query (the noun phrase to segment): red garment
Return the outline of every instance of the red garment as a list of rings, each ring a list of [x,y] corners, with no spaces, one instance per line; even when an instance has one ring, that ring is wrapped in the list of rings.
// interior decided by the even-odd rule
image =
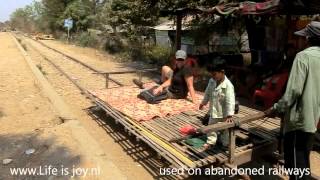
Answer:
[[[186,125],[180,128],[180,133],[184,135],[191,135],[196,133],[196,129],[192,126],[190,125]]]
[[[281,98],[283,92],[284,86],[285,86],[288,79],[289,73],[287,72],[282,72],[284,73],[274,75],[271,77],[265,80],[265,85],[260,89],[255,90],[255,92],[253,97],[254,103],[257,99],[262,100],[262,101],[265,107],[268,108],[272,106],[275,102]]]

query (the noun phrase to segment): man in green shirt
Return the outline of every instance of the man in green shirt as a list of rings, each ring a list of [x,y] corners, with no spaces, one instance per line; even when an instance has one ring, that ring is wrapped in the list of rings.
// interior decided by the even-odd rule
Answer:
[[[285,168],[292,168],[293,170],[298,168],[301,173],[298,175],[290,174],[290,179],[309,179],[311,175],[309,154],[312,148],[315,134],[320,115],[320,22],[311,21],[304,29],[295,33],[297,35],[306,37],[310,46],[297,54],[293,63],[286,89],[285,93],[281,99],[270,109],[265,112],[270,117],[275,115],[275,113],[284,113],[284,133],[285,131],[284,140],[284,150]]]

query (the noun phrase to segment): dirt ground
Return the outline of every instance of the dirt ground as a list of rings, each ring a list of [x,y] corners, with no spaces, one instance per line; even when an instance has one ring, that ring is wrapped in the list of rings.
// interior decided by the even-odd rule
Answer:
[[[59,125],[60,121],[50,103],[42,94],[34,82],[32,75],[9,34],[0,33],[0,102],[0,151],[0,160],[10,158],[14,161],[7,165],[0,165],[0,180],[13,178],[8,175],[8,168],[16,166],[37,166],[47,164],[59,165],[63,164],[71,168],[74,165],[81,167],[95,167],[95,163],[84,153],[80,151],[79,146],[73,138],[68,127]],[[89,70],[69,61],[62,56],[44,47],[33,41],[21,38],[29,55],[58,93],[70,107],[87,132],[96,140],[112,164],[128,179],[159,179],[159,168],[165,165],[159,162],[153,152],[142,144],[136,142],[134,138],[127,135],[121,126],[116,124],[102,113],[98,116],[103,117],[106,121],[95,120],[85,111],[94,104],[82,96],[79,90],[46,61],[37,51],[39,51],[52,61],[58,64],[76,80],[86,87],[95,88],[104,88],[104,79],[92,74]],[[94,49],[65,44],[58,41],[41,41],[44,43],[103,71],[125,70],[143,66],[139,63],[117,63],[112,56]],[[312,169],[315,173],[320,175],[319,152],[312,152]],[[134,74],[114,77],[125,84],[131,84],[132,78],[138,77]],[[23,154],[25,150],[33,147],[36,151],[31,158]],[[254,162],[250,167],[261,165],[261,162]],[[89,176],[93,179],[98,177]]]
[[[77,168],[100,169],[92,159],[79,148],[79,145],[72,135],[70,128],[66,124],[62,124],[55,111],[48,100],[43,94],[35,81],[34,77],[13,40],[11,35],[7,33],[0,33],[0,103],[0,158],[1,162],[0,167],[0,179],[6,180],[15,179],[70,179],[73,169]],[[37,176],[16,176],[11,174],[11,168],[24,168],[22,167],[37,168],[37,172],[41,171],[41,174]],[[55,167],[58,171],[64,168],[70,175],[68,176],[62,176],[62,174],[54,174],[47,169],[45,169],[50,166]],[[91,175],[85,176],[80,176],[76,179],[101,179],[101,173],[94,171]],[[6,159],[12,160],[8,165],[2,162]],[[31,151],[31,155],[26,153],[27,150]],[[42,166],[42,170],[39,170],[40,166]]]

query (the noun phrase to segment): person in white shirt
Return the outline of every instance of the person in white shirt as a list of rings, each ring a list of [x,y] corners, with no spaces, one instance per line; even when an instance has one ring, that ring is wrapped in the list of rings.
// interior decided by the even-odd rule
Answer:
[[[206,66],[208,71],[212,77],[209,81],[207,88],[206,88],[204,97],[198,109],[202,109],[209,101],[209,124],[213,124],[218,123],[223,121],[230,122],[232,121],[232,117],[235,111],[235,99],[234,86],[226,76],[225,71],[226,64],[224,60],[220,58],[216,58],[213,65]],[[218,139],[225,148],[229,144],[228,137],[228,131],[224,130],[220,132],[219,139],[216,132],[211,132],[213,133],[208,134],[207,142],[204,146],[205,149],[207,149],[211,146],[215,145]]]

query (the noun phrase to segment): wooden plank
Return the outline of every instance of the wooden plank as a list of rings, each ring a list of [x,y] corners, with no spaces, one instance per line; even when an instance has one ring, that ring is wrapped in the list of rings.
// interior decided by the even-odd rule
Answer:
[[[232,127],[230,130],[229,128],[229,157],[228,162],[232,164],[234,162],[235,156],[234,158],[235,154],[235,131]]]
[[[230,123],[224,122],[216,124],[210,125],[207,126],[199,129],[198,131],[204,133],[208,133],[213,131],[217,131],[226,129],[250,122],[265,117],[265,113],[261,112],[252,115],[243,117],[244,118],[233,119],[234,122]]]
[[[147,124],[152,127],[158,131],[159,131],[159,133],[165,136],[172,137],[176,138],[177,136],[173,133],[175,132],[169,131],[168,132],[168,127],[162,127],[164,126],[160,124],[160,125],[156,123],[158,122],[154,121],[149,121]]]
[[[240,165],[254,160],[262,156],[263,155],[267,154],[276,150],[276,147],[275,142],[268,142],[270,143],[265,143],[261,145],[253,147],[253,148],[247,150],[242,152],[235,155],[235,159],[234,164]]]
[[[195,154],[198,158],[198,163],[199,161],[201,162],[203,166],[209,164],[207,163],[211,163],[207,160],[206,161],[206,157],[204,153],[202,152],[197,151],[196,149],[188,145],[183,142],[180,143],[183,144],[185,146],[194,153],[194,156]]]
[[[215,162],[216,161],[215,157],[214,157],[210,155],[206,152],[204,151],[200,151],[197,149],[186,144],[187,143],[182,142],[182,144],[186,146],[190,149],[195,153],[200,156],[202,157],[200,158],[209,162],[205,162],[206,164]]]
[[[171,137],[168,136],[158,131],[158,130],[151,126],[147,123],[143,123],[142,125],[146,128],[150,130],[150,131],[154,133],[160,137],[166,140],[169,140]]]
[[[236,136],[242,140],[244,140],[244,141],[249,139],[249,136],[239,131],[236,131]]]

